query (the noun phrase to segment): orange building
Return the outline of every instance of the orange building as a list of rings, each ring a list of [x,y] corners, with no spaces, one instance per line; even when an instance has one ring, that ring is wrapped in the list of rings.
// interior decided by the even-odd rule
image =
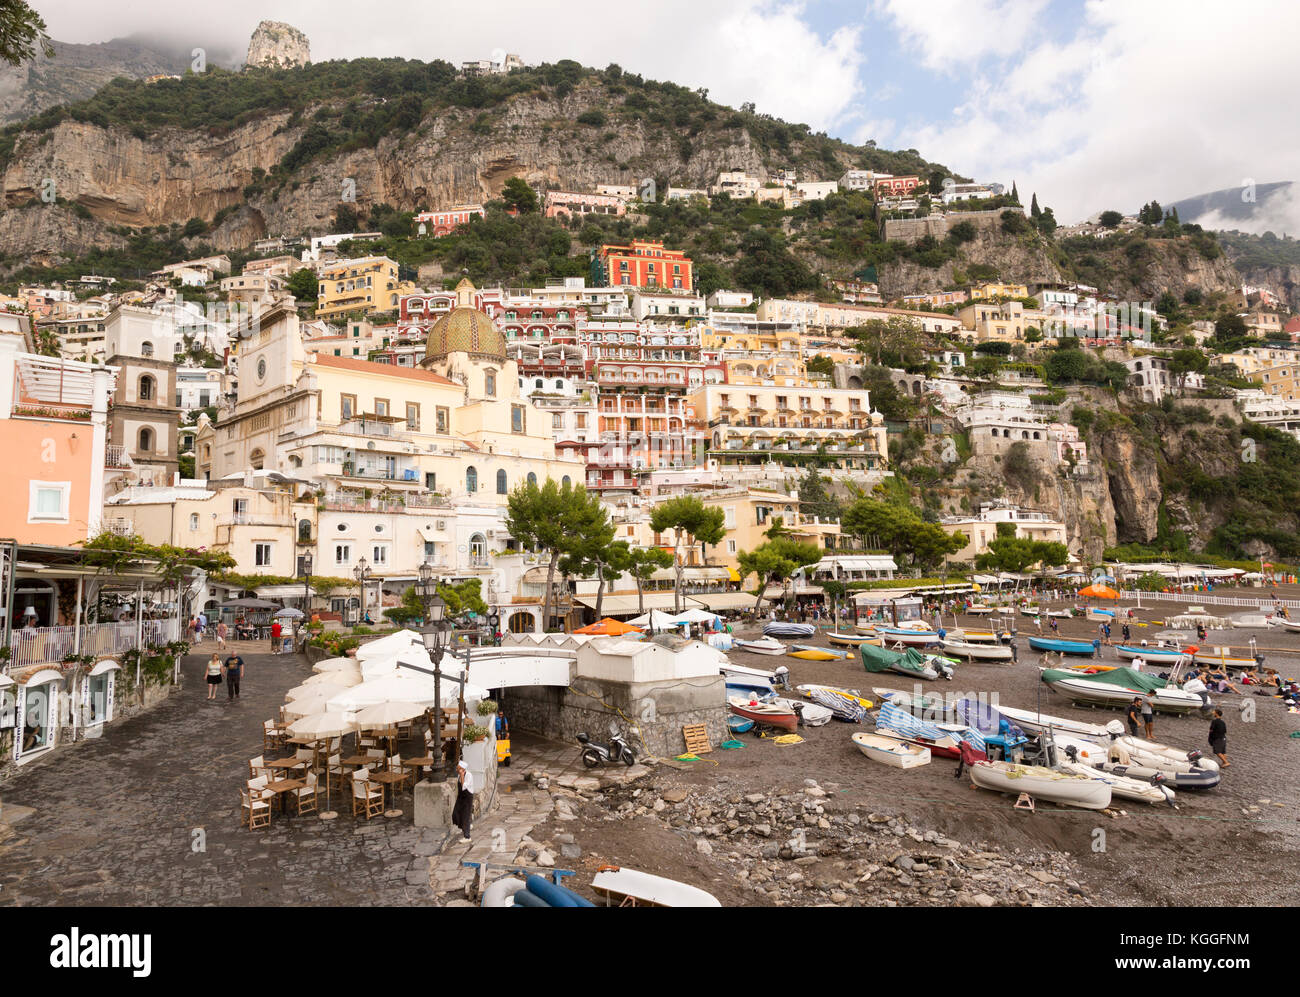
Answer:
[[[592,255],[592,281],[594,286],[658,287],[688,291],[693,289],[693,263],[682,251],[665,249],[662,242],[634,240],[629,246],[604,245]]]

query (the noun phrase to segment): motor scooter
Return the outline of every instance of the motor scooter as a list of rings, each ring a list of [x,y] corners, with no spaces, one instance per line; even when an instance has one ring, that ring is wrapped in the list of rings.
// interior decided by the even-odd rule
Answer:
[[[611,732],[608,744],[592,741],[586,732],[580,732],[575,736],[582,747],[582,762],[588,769],[601,764],[614,764],[621,761],[629,767],[636,763],[636,757],[634,751],[626,742],[621,734]]]

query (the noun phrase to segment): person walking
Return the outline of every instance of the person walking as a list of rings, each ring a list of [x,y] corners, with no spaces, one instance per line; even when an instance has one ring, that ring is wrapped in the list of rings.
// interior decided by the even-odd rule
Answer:
[[[215,651],[209,659],[206,665],[207,701],[214,701],[219,687],[222,682],[222,664],[218,655]]]
[[[473,778],[465,762],[462,758],[457,765],[458,792],[452,815],[452,820],[455,825],[461,828],[463,834],[462,843],[469,843],[471,839],[472,812],[474,791]]]
[[[219,650],[226,650],[226,640],[229,630],[228,626],[223,620],[217,624],[215,629]]]
[[[1130,736],[1137,737],[1139,728],[1139,720],[1141,709],[1141,701],[1138,697],[1134,697],[1125,710],[1125,716]]]
[[[229,702],[240,697],[240,682],[243,676],[244,664],[242,657],[236,654],[232,654],[225,659],[225,675]]]
[[[280,650],[282,631],[282,626],[278,619],[273,621],[270,631],[271,637],[271,654],[278,654]]]
[[[1222,768],[1229,767],[1230,763],[1226,757],[1226,737],[1227,731],[1222,709],[1215,709],[1210,725],[1208,740],[1209,746],[1218,759]]]
[[[1128,623],[1122,625],[1122,636],[1123,642],[1127,645],[1131,637],[1131,629]]]
[[[1147,740],[1154,740],[1153,732],[1154,712],[1154,703],[1149,691],[1144,696],[1141,703],[1141,713],[1145,736]]]

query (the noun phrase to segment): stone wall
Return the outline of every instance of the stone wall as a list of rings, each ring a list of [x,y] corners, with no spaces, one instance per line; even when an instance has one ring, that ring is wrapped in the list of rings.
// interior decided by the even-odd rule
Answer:
[[[719,676],[651,683],[628,683],[576,679],[571,687],[521,687],[508,690],[503,702],[512,727],[575,745],[577,732],[584,731],[595,741],[606,741],[611,721],[629,736],[629,741],[639,756],[645,752],[657,757],[673,757],[686,751],[682,726],[705,723],[711,745],[717,745],[728,736],[725,680]]]

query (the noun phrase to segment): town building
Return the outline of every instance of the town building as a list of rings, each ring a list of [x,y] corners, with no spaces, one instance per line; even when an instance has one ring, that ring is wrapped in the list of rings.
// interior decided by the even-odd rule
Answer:
[[[666,249],[661,242],[635,240],[629,245],[604,245],[593,251],[591,273],[593,285],[607,287],[618,286],[638,288],[657,287],[688,292],[693,289],[693,263],[682,251]]]
[[[940,521],[943,528],[951,533],[961,532],[969,539],[964,548],[946,558],[946,562],[969,562],[980,555],[988,552],[990,542],[997,539],[998,524],[1014,524],[1016,537],[1035,541],[1068,544],[1068,536],[1065,524],[1042,512],[1022,509],[1005,501],[982,504],[976,514],[944,517]]]
[[[318,292],[316,316],[326,320],[342,317],[354,312],[373,313],[398,310],[400,296],[413,290],[413,286],[398,279],[398,263],[386,257],[366,257],[324,265],[318,268]]]
[[[480,203],[455,205],[447,208],[417,213],[413,219],[419,234],[435,238],[440,238],[452,233],[460,226],[469,224],[473,217],[484,217],[485,209]]]
[[[627,199],[620,196],[596,193],[588,193],[548,190],[545,195],[543,203],[545,218],[569,218],[591,214],[618,216],[625,215],[627,208]]]

